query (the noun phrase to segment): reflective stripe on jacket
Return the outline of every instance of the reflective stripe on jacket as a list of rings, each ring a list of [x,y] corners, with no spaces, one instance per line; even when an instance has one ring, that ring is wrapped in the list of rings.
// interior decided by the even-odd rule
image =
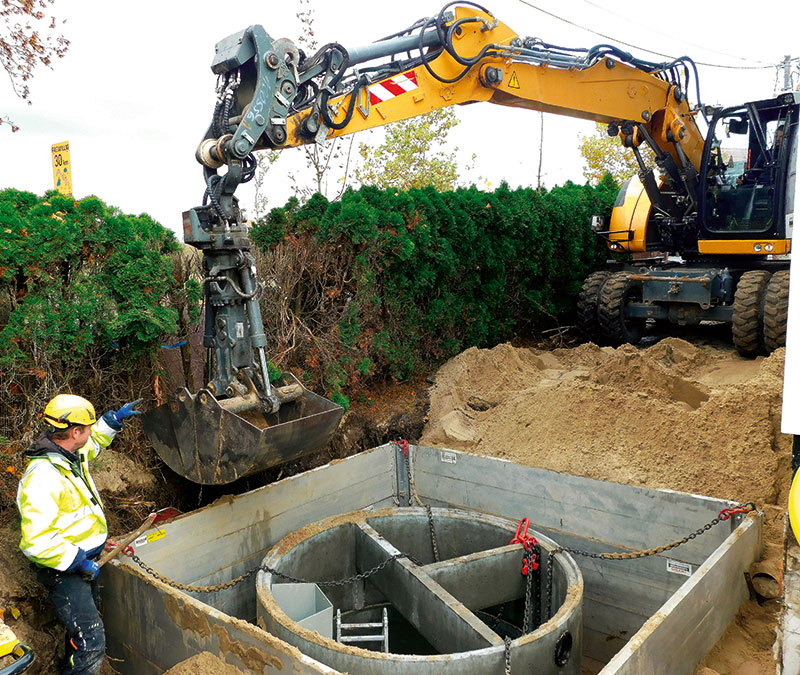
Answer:
[[[99,494],[89,473],[88,462],[98,456],[101,451],[111,443],[117,432],[101,419],[93,425],[90,440],[75,453],[68,452],[44,435],[25,452],[30,461],[18,487],[17,506],[21,515],[22,536],[19,549],[33,562],[62,571],[68,569],[79,554],[79,550],[88,551],[103,545],[107,537],[107,525]]]

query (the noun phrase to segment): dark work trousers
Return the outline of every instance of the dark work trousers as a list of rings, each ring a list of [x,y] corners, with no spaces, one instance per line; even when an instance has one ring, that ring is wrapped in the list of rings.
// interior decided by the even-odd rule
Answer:
[[[37,566],[36,572],[38,580],[47,588],[52,603],[60,620],[66,628],[66,665],[62,675],[96,675],[100,673],[105,653],[105,637],[103,623],[97,608],[98,580],[88,581],[78,574],[70,573],[62,573],[52,569]]]

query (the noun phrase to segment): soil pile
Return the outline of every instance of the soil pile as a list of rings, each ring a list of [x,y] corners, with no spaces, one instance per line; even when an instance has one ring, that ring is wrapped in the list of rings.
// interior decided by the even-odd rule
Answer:
[[[589,345],[543,353],[501,345],[490,350],[469,349],[445,364],[439,371],[430,394],[429,420],[420,443],[507,458],[519,463],[615,482],[670,489],[762,504],[776,504],[780,492],[790,481],[790,438],[779,434],[783,349],[766,359],[744,360],[727,350],[696,346],[671,337],[643,351],[629,345],[614,349]]]
[[[784,349],[780,349],[767,358],[744,360],[727,347],[696,346],[677,338],[668,338],[644,350],[628,345],[616,349],[590,344],[547,352],[501,345],[489,350],[469,349],[441,367],[430,392],[429,418],[420,443],[506,458],[521,464],[626,484],[677,490],[743,502],[754,501],[766,515],[764,538],[766,549],[782,553],[785,540],[785,510],[791,478],[791,438],[780,434],[780,422]],[[780,603],[775,601],[761,605],[749,603],[703,664],[724,675],[776,672],[772,650]]]

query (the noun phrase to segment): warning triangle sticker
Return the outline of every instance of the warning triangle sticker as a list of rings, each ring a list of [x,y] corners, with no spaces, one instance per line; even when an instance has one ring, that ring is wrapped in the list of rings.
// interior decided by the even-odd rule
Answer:
[[[509,82],[508,87],[511,88],[520,89],[520,83],[518,79],[515,71],[513,71]]]

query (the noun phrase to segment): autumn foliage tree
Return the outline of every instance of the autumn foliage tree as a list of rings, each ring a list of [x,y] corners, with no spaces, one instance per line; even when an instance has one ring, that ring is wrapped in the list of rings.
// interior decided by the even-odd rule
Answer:
[[[639,168],[632,151],[621,144],[619,137],[608,137],[606,125],[597,123],[593,134],[582,135],[580,145],[580,151],[586,163],[583,172],[585,178],[593,185],[597,185],[606,173],[610,174],[619,185],[638,172]],[[642,147],[642,151],[648,151],[648,148]]]
[[[455,190],[459,175],[456,152],[446,150],[444,146],[448,133],[459,121],[451,107],[434,111],[425,115],[387,125],[385,141],[375,148],[362,142],[359,149],[363,162],[355,171],[356,179],[363,184],[383,188],[398,188],[404,190],[413,188],[432,187],[440,191]]]
[[[340,137],[327,139],[302,146],[305,171],[299,174],[293,170],[287,174],[297,195],[303,199],[309,199],[314,193],[319,193],[334,201],[340,198],[345,189],[350,169],[350,163],[353,140],[352,135],[349,139]],[[315,9],[311,5],[311,0],[298,0],[296,16],[302,28],[296,44],[309,56],[315,53],[319,45],[315,32]],[[310,183],[302,177],[306,172],[314,178]]]
[[[60,58],[65,55],[70,43],[57,29],[57,19],[48,12],[55,0],[1,0],[0,5],[0,63],[8,75],[14,93],[22,99],[28,99],[30,93],[28,83],[39,66],[50,66],[54,58]],[[20,128],[11,122],[8,117],[0,116],[0,124],[5,123],[11,126],[12,131],[16,131]]]

